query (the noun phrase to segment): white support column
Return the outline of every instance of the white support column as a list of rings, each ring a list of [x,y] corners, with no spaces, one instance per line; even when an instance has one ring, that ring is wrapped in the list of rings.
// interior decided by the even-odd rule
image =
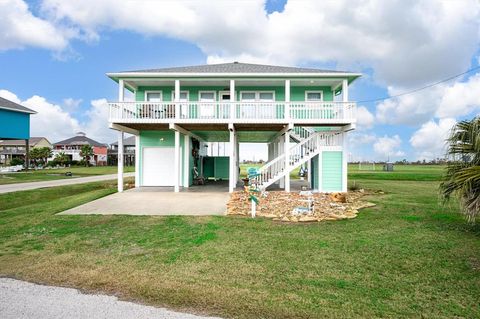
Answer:
[[[184,166],[183,164],[184,172],[183,187],[189,187],[190,164],[189,159],[190,161],[190,136],[186,135],[184,137]]]
[[[348,89],[348,80],[344,79],[342,82],[342,101],[344,102],[348,102],[349,98]]]
[[[285,135],[282,135],[278,140],[278,151],[277,156],[278,156],[284,152],[285,140]],[[285,188],[285,178],[281,178],[279,181],[279,187],[281,188]]]
[[[236,179],[235,186],[237,185],[240,178],[240,164],[239,149],[239,145],[238,136],[236,133],[236,162],[235,173]]]
[[[135,187],[139,187],[140,185],[140,137],[139,135],[135,135]]]
[[[231,194],[234,190],[235,186],[235,177],[234,179],[235,171],[235,160],[236,162],[235,155],[235,147],[236,149],[235,140],[235,132],[232,124],[230,128],[229,126],[230,133],[229,140],[230,151],[229,149],[229,191]]]
[[[180,80],[175,80],[175,95],[174,99],[175,105],[175,118],[180,118]]]
[[[124,132],[119,130],[118,135],[118,142],[117,163],[118,172],[117,177],[117,184],[118,192],[123,192],[123,177],[124,167],[123,163],[124,153],[123,141],[124,137]]]
[[[286,131],[285,135],[284,136],[284,143],[285,163],[286,172],[285,179],[285,192],[290,192],[290,151],[289,153],[290,145],[290,131]]]
[[[307,180],[309,183],[310,186],[312,182],[312,175],[313,177],[311,170],[312,168],[311,161],[312,163],[312,159],[311,159],[307,161]]]
[[[343,142],[342,153],[342,161],[343,159],[342,166],[342,192],[347,192],[347,181],[348,167],[348,163],[347,148],[348,150],[347,143],[347,133],[343,132],[342,135]]]
[[[125,80],[121,79],[119,81],[119,93],[118,91],[119,97],[119,102],[123,102],[124,100],[124,92],[125,94],[124,90],[125,88],[124,81]]]
[[[288,79],[286,80],[285,81],[285,109],[284,107],[285,113],[285,119],[288,120],[290,119],[290,80]]]
[[[230,103],[231,101],[230,108],[230,117],[232,121],[235,117],[235,109],[233,101],[234,103],[235,101],[235,81],[236,80],[232,79],[230,81]]]
[[[180,157],[181,159],[180,152],[180,132],[176,131],[175,132],[175,139],[174,160],[174,192],[179,192],[180,172]]]

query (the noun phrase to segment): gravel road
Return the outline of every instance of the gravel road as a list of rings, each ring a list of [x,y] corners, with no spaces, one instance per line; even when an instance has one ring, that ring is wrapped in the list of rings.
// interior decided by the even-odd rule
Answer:
[[[205,317],[171,311],[164,308],[157,308],[118,300],[116,297],[104,295],[93,295],[85,294],[75,289],[40,285],[8,278],[0,278],[0,315],[2,319],[37,318],[47,319],[56,318],[86,318],[90,319],[103,318],[133,318],[137,319],[146,318],[177,319],[206,319],[215,317]]]

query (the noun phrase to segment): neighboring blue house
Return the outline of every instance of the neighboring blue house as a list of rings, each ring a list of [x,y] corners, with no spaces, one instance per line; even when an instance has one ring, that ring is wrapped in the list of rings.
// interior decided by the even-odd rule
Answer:
[[[26,141],[27,156],[26,163],[28,163],[28,155],[30,132],[30,115],[36,113],[36,112],[21,105],[0,97],[0,140],[11,139],[17,140],[22,139]]]

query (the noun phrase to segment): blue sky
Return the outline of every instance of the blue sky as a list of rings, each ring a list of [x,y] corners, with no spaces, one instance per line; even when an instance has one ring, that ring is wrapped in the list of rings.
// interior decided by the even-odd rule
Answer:
[[[106,72],[123,70],[235,61],[339,69],[361,72],[365,75],[350,88],[350,99],[360,101],[401,93],[464,71],[479,65],[480,8],[477,1],[463,0],[449,2],[429,1],[365,1],[358,4],[347,1],[216,1],[125,1],[120,4],[112,0],[80,1],[40,0],[36,1],[7,0],[0,2],[0,95],[32,107],[44,114],[33,117],[32,134],[49,136],[52,141],[70,136],[78,129],[86,130],[89,136],[110,143],[116,136],[107,129],[105,100],[116,100],[117,85],[105,76]],[[352,159],[417,159],[441,156],[443,152],[443,140],[454,121],[479,115],[480,106],[480,76],[474,71],[466,76],[418,93],[384,102],[359,103],[359,128],[351,136],[350,151]],[[254,153],[254,148],[244,154]]]

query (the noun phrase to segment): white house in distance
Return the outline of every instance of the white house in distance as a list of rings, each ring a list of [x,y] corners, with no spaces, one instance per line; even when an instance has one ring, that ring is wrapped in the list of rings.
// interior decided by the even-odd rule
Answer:
[[[107,145],[96,141],[86,136],[85,132],[77,132],[76,135],[70,138],[54,143],[54,147],[52,151],[52,159],[54,159],[56,155],[60,153],[64,153],[68,156],[71,161],[80,161],[83,159],[81,155],[81,150],[82,146],[87,145],[92,146],[93,151],[93,155],[90,159],[90,165],[101,166],[107,165]]]
[[[249,142],[268,143],[268,161],[259,170],[258,182],[262,190],[277,182],[286,192],[290,191],[290,171],[306,163],[309,167],[309,182],[312,189],[324,192],[347,190],[347,132],[355,128],[356,118],[356,104],[348,99],[348,86],[361,75],[357,73],[316,69],[252,64],[234,62],[230,63],[109,73],[107,75],[119,84],[119,101],[109,103],[110,113],[110,128],[118,130],[119,153],[123,150],[122,146],[124,131],[136,136],[136,187],[149,186],[172,186],[175,193],[192,185],[195,170],[206,176],[229,180],[229,192],[233,191],[239,181],[239,143]],[[226,156],[206,156],[205,145],[217,142],[228,143]],[[123,164],[119,163],[119,191],[123,190]],[[125,89],[134,93],[134,102],[124,100]]]

